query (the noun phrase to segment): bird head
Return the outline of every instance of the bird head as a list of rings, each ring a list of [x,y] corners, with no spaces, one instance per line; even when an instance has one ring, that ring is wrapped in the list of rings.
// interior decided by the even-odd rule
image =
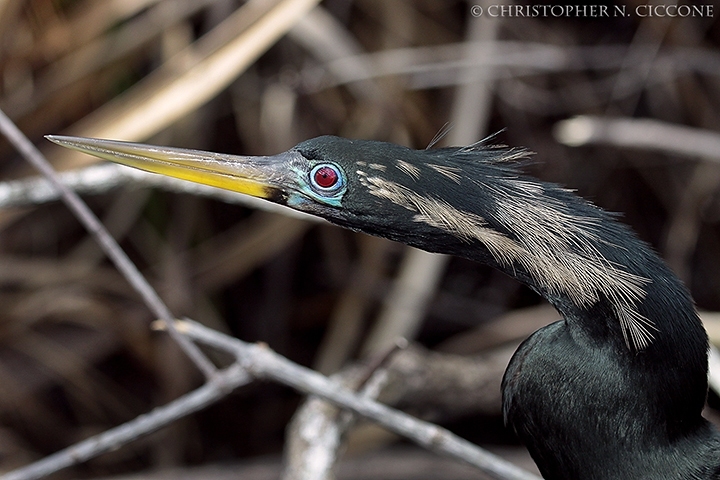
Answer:
[[[447,238],[440,243],[437,237],[448,237],[466,244],[474,235],[473,229],[484,220],[465,210],[469,204],[492,202],[492,197],[477,190],[477,175],[466,175],[460,149],[415,150],[392,143],[323,136],[304,141],[287,151],[273,156],[241,156],[194,150],[88,138],[60,136],[47,136],[50,140],[60,145],[135,168],[246,194],[271,201],[319,217],[348,228],[397,240],[432,251],[448,243]],[[461,191],[474,191],[472,196],[462,196]]]
[[[652,342],[655,327],[641,309],[651,283],[647,277],[660,263],[629,231],[592,205],[559,186],[524,176],[515,168],[515,160],[528,156],[524,149],[501,148],[478,145],[417,150],[390,143],[323,136],[304,141],[285,152],[271,156],[238,156],[191,150],[86,138],[49,136],[57,144],[140,169],[263,198],[325,219],[347,228],[399,241],[429,251],[457,255],[492,265],[527,284],[551,302],[567,318],[585,318],[590,308],[602,308],[607,317],[616,321],[596,323],[604,329],[607,324],[616,340],[640,351]]]

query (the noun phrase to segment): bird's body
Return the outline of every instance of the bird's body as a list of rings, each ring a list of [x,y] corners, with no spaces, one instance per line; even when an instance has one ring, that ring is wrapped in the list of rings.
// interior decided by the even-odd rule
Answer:
[[[547,479],[720,479],[720,435],[701,415],[707,391],[707,337],[686,290],[655,253],[610,215],[559,186],[521,175],[515,164],[525,151],[481,146],[415,150],[387,143],[319,136],[275,157],[240,157],[99,140],[53,137],[57,143],[140,168],[248,193],[324,218],[341,226],[399,241],[425,250],[456,255],[489,264],[527,284],[554,305],[564,319],[535,332],[516,352],[503,379],[504,413]]]
[[[653,366],[641,361],[639,366],[622,358],[613,347],[599,346],[595,340],[578,339],[563,319],[536,332],[518,349],[505,375],[503,392],[506,418],[527,446],[545,479],[619,480],[624,479],[720,479],[720,438],[712,426],[700,417],[700,409],[685,413],[668,411],[672,404],[683,398],[691,400],[693,395],[672,384],[672,378],[665,378],[661,369],[672,368],[667,361]],[[687,371],[686,367],[680,366],[675,371]]]

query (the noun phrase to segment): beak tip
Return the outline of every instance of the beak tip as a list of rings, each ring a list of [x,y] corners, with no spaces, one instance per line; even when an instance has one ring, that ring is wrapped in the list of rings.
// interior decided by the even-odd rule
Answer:
[[[107,143],[108,142],[97,139],[72,136],[58,135],[54,135],[45,135],[44,138],[51,142],[63,147],[80,151],[90,154],[94,154],[90,150],[95,150],[95,148],[101,147],[103,143]]]
[[[67,146],[71,141],[72,137],[65,136],[59,135],[45,135],[44,138],[56,144],[63,146]]]

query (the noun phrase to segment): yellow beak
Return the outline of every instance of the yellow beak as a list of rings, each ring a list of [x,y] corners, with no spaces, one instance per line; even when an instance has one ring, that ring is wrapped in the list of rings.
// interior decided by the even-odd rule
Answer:
[[[47,135],[47,139],[57,144],[108,160],[147,171],[229,190],[261,198],[276,199],[281,192],[287,170],[287,162],[294,153],[286,152],[272,156],[239,156],[171,147],[164,147],[135,143],[78,137]]]

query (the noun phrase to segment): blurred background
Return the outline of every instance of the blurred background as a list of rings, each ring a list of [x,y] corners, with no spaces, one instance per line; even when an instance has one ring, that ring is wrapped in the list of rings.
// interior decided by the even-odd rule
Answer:
[[[96,160],[49,145],[42,135],[58,133],[118,139],[249,155],[274,154],[308,138],[325,134],[388,141],[423,149],[448,122],[451,128],[440,144],[469,144],[499,131],[491,142],[526,147],[536,153],[526,171],[543,179],[564,184],[607,210],[614,211],[665,258],[691,290],[715,343],[720,339],[712,311],[720,310],[720,141],[720,31],[713,2],[671,3],[613,2],[580,13],[558,3],[467,2],[446,0],[105,0],[0,0],[0,107],[43,150],[59,171],[82,171]],[[502,427],[498,384],[507,359],[522,338],[558,316],[528,289],[496,271],[465,260],[424,255],[403,246],[247,204],[183,192],[177,185],[158,189],[140,181],[98,182],[87,178],[84,197],[179,318],[184,315],[249,342],[262,342],[294,361],[329,374],[388,350],[398,335],[411,339],[414,348],[398,355],[393,387],[380,398],[533,468],[512,434]],[[0,220],[0,470],[7,471],[127,421],[200,385],[203,379],[165,335],[148,330],[152,315],[61,202],[34,200],[27,195],[3,203]],[[52,478],[90,478],[167,469],[230,464],[246,478],[278,478],[288,424],[303,398],[285,386],[255,382],[209,408],[144,439]],[[477,478],[476,473],[412,447],[365,424],[351,434],[341,478]],[[0,190],[34,174],[4,138],[0,140]],[[711,393],[706,416],[713,419],[720,401]],[[473,359],[467,371],[453,366],[463,355]],[[462,374],[483,379],[469,387]],[[220,468],[200,478],[221,478]]]

